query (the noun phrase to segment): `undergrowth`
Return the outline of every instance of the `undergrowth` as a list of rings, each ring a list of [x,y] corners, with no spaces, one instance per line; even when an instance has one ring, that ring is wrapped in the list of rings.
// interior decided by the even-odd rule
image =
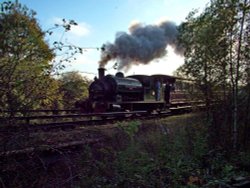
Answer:
[[[228,153],[220,148],[210,146],[208,140],[208,126],[205,121],[201,117],[190,120],[182,121],[183,124],[173,125],[167,121],[159,120],[151,123],[131,122],[124,122],[119,124],[120,130],[128,137],[119,137],[112,141],[117,147],[117,143],[122,143],[116,139],[123,139],[123,143],[126,147],[120,147],[120,150],[105,149],[101,151],[102,155],[107,157],[101,158],[86,168],[91,169],[92,173],[86,173],[78,187],[144,187],[148,188],[155,187],[228,187],[232,184],[234,179],[241,177],[245,177],[250,174],[240,168],[234,163],[235,157],[228,157]],[[93,155],[88,158],[85,157],[85,160],[94,159]],[[237,161],[246,160],[238,156]]]
[[[189,114],[170,118],[147,121],[138,121],[120,122],[116,128],[108,129],[100,129],[99,134],[107,137],[106,141],[101,143],[77,149],[73,152],[67,151],[56,151],[57,156],[53,155],[49,156],[37,153],[30,156],[30,162],[25,158],[19,158],[0,160],[0,187],[71,187],[75,188],[96,187],[152,188],[158,187],[162,188],[167,187],[175,188],[188,187],[231,187],[242,181],[244,182],[250,174],[250,152],[242,151],[234,155],[220,145],[211,144],[211,136],[209,124],[202,115]],[[63,138],[83,137],[79,130],[72,132],[72,135],[56,132],[48,136],[41,134],[40,142],[46,138],[50,139],[54,142]],[[97,133],[90,130],[90,134]]]

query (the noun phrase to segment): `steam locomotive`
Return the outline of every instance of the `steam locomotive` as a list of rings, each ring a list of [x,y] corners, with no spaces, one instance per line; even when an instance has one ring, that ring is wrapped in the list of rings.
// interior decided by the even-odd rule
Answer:
[[[162,111],[167,109],[172,106],[181,102],[184,103],[192,100],[190,94],[194,89],[192,81],[171,76],[165,75],[134,75],[126,77],[120,72],[116,73],[116,75],[105,75],[105,68],[99,68],[98,71],[99,78],[97,78],[93,81],[89,87],[89,98],[83,101],[79,101],[76,103],[76,107],[80,108],[82,112],[87,113],[100,113],[104,112],[127,111],[146,111],[151,112],[155,110],[158,111]]]

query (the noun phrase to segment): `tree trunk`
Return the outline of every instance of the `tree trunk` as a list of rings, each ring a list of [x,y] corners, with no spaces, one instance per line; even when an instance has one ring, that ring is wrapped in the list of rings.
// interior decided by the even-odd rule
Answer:
[[[238,122],[237,124],[238,118],[238,92],[239,88],[238,87],[239,77],[239,73],[241,58],[241,57],[242,39],[244,26],[246,9],[245,9],[247,2],[247,0],[244,0],[243,10],[242,12],[242,16],[240,24],[240,28],[238,40],[238,46],[237,53],[236,66],[235,83],[234,94],[233,99],[234,103],[233,114],[233,149],[235,150],[237,149],[238,131]]]

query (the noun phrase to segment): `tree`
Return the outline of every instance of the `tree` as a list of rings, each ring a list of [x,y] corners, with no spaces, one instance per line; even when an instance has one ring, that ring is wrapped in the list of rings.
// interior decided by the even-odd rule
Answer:
[[[215,14],[212,12],[210,6],[199,16],[195,18],[195,11],[190,13],[187,19],[188,21],[182,24],[180,28],[181,35],[180,40],[182,44],[185,48],[185,65],[178,69],[193,79],[195,79],[200,88],[204,95],[209,116],[210,103],[214,96],[214,90],[224,84],[219,82],[218,79],[222,80],[226,73],[222,68],[224,65],[223,63],[226,57],[227,45],[223,37],[225,26],[219,24],[215,24],[216,20]]]
[[[195,12],[191,12],[187,18],[187,22],[183,23],[180,29],[181,34],[179,40],[185,48],[185,64],[178,70],[195,79],[200,86],[204,94],[209,113],[209,108],[211,99],[215,99],[215,92],[222,90],[224,102],[230,104],[231,115],[227,114],[232,118],[232,128],[233,144],[233,148],[236,149],[238,137],[238,127],[239,89],[247,85],[248,81],[247,82],[249,67],[249,26],[250,6],[249,0],[226,0],[228,1],[213,0],[209,6],[198,16],[195,15]]]
[[[51,83],[50,72],[52,68],[52,64],[50,62],[54,57],[53,51],[46,42],[44,38],[45,34],[41,29],[38,24],[35,17],[35,12],[30,10],[26,7],[16,2],[15,3],[6,1],[0,4],[1,8],[0,21],[0,83],[0,104],[3,109],[12,111],[16,110],[38,108],[40,101],[47,97],[54,94],[55,89]]]
[[[77,72],[67,72],[63,74],[62,75],[59,79],[60,85],[60,92],[63,96],[62,99],[63,107],[66,109],[72,109],[74,106],[76,101],[82,100],[88,97],[88,87],[90,82],[87,78],[82,76],[82,75]]]
[[[249,22],[250,16],[250,1],[248,0],[239,0],[236,4],[237,17],[236,18],[236,23],[233,29],[234,38],[232,40],[231,51],[230,55],[231,59],[231,67],[230,65],[231,71],[232,92],[233,104],[233,145],[234,149],[236,149],[238,140],[238,113],[239,103],[238,105],[239,99],[238,101],[239,95],[239,85],[241,81],[243,83],[242,77],[243,79],[246,74],[245,71],[243,70],[247,70],[247,66],[249,66],[249,55],[245,55],[250,52],[249,41],[249,36],[250,38],[249,31],[245,29],[248,28],[249,30],[249,23],[246,23],[247,18]],[[242,69],[244,72],[242,73],[241,74]]]

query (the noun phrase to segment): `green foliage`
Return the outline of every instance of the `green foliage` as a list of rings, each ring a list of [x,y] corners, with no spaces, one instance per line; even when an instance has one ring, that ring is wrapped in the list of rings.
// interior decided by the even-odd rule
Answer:
[[[176,127],[171,129],[175,130],[167,134],[161,128],[153,131],[145,132],[141,135],[137,133],[137,136],[125,150],[118,152],[113,169],[115,169],[115,185],[123,187],[191,187],[229,185],[232,185],[232,179],[240,176],[246,176],[246,173],[240,170],[234,161],[235,157],[227,157],[228,153],[213,146],[213,149],[210,149],[208,135],[208,130],[205,121],[201,121],[201,124],[194,123]]]
[[[231,117],[231,121],[227,128],[233,127],[233,148],[236,149],[239,138],[237,138],[239,127],[239,93],[241,86],[246,86],[249,82],[249,54],[250,47],[249,45],[250,11],[249,0],[235,0],[225,1],[213,0],[200,15],[197,15],[195,11],[191,12],[187,18],[187,21],[181,24],[179,40],[185,49],[185,64],[178,69],[177,74],[186,76],[194,79],[200,87],[206,102],[208,118],[211,114],[211,101],[220,99],[220,100],[231,105],[231,111],[226,111],[227,115],[224,117]],[[245,103],[245,108],[249,109],[249,103]],[[245,116],[243,121],[246,121],[247,117]],[[246,127],[244,131],[247,131]]]
[[[65,73],[59,78],[60,86],[59,90],[63,97],[62,98],[62,104],[65,109],[70,109],[74,108],[74,106],[75,102],[79,100],[83,100],[88,97],[88,87],[90,82],[87,78],[82,76],[82,75],[77,72],[69,72]]]
[[[146,152],[141,151],[139,145],[135,145],[133,144],[128,147],[125,151],[119,152],[116,160],[114,164],[115,168],[116,177],[115,181],[117,186],[126,187],[134,187],[136,186],[141,187],[146,186],[149,182],[151,172],[153,171],[155,166],[154,162]]]
[[[49,47],[44,38],[45,34],[40,28],[35,18],[35,12],[28,9],[28,8],[17,3],[7,2],[3,2],[1,5],[2,11],[0,15],[0,23],[1,27],[0,38],[0,83],[1,87],[0,92],[0,102],[3,109],[15,110],[20,109],[34,108],[37,107],[39,99],[47,97],[48,93],[53,93],[49,91],[54,89],[50,83],[51,79],[49,75],[52,66],[49,62],[53,59],[54,55],[53,51]]]
[[[88,146],[85,146],[81,156],[79,177],[80,177],[79,187],[112,187],[112,185],[114,185],[112,181],[113,171],[113,156],[114,154],[112,150],[109,146],[105,146],[102,148],[98,150]]]
[[[138,130],[134,132],[133,140],[123,139],[128,135],[124,130],[118,129],[112,129],[113,134],[118,134],[120,141],[111,135],[108,129],[108,139],[90,146],[83,146],[81,151],[79,146],[75,152],[54,149],[54,153],[58,152],[60,159],[54,163],[47,163],[47,156],[44,160],[44,155],[37,153],[28,157],[32,157],[29,163],[23,163],[15,159],[7,158],[0,162],[1,169],[5,172],[1,174],[1,185],[8,187],[14,187],[19,186],[26,187],[32,184],[36,187],[59,187],[57,186],[70,187],[143,187],[147,188],[160,187],[229,187],[233,185],[237,179],[243,179],[249,176],[249,153],[242,152],[235,156],[219,147],[209,143],[207,125],[203,118],[195,116],[191,119],[180,117],[172,117],[177,124],[172,123],[171,118],[154,122],[141,122]],[[62,141],[75,139],[76,137],[80,139],[86,134],[79,130],[75,130],[74,133],[64,131],[51,133],[33,133],[33,138],[36,144],[53,143],[61,143]],[[31,137],[22,133],[16,136],[16,132],[8,142],[7,149],[21,149],[20,144],[27,147],[32,146]],[[122,146],[121,142],[127,142],[126,148]],[[101,136],[107,131],[102,129]],[[39,146],[42,147],[52,147],[49,145]],[[131,124],[123,122],[123,126]]]
[[[70,30],[72,25],[77,25],[76,21],[63,19],[61,24],[54,24],[56,26],[46,31],[42,31],[35,17],[36,13],[16,1],[5,1],[0,4],[1,9],[0,20],[0,103],[1,109],[13,112],[17,110],[35,109],[39,108],[46,109],[59,109],[63,107],[68,108],[72,108],[75,101],[86,97],[87,93],[86,91],[88,80],[71,76],[65,76],[65,78],[62,82],[54,79],[52,74],[57,74],[59,70],[65,68],[64,62],[70,62],[76,53],[82,53],[82,49],[72,45],[66,45],[60,41],[55,41],[53,44],[53,48],[50,48],[45,38],[46,35],[53,35],[53,29],[63,28],[62,35]],[[60,50],[60,57],[55,58],[55,54]],[[71,80],[66,83],[67,77]]]
[[[141,123],[138,121],[129,121],[131,122],[126,123],[128,122],[118,122],[118,127],[126,133],[129,137],[132,142],[134,139],[135,134],[139,131],[139,128]]]
[[[245,75],[245,71],[240,72],[236,75],[236,69],[243,70],[247,67],[246,64],[249,59],[250,58],[243,55],[249,51],[249,45],[246,44],[249,39],[249,33],[247,28],[249,28],[249,22],[245,21],[245,26],[242,35],[245,36],[241,39],[239,37],[242,21],[249,19],[249,1],[238,0],[236,1],[220,1],[214,0],[198,17],[195,11],[191,12],[187,18],[187,21],[182,24],[180,28],[180,32],[181,34],[179,40],[185,48],[185,64],[179,70],[179,72],[189,76],[197,80],[200,85],[205,85],[208,90],[213,90],[219,87],[226,89],[231,83],[232,79],[236,79],[236,76],[244,83]],[[236,62],[239,55],[241,56],[240,63],[236,68]],[[242,51],[238,55],[238,48],[242,46]],[[244,12],[247,18],[243,17]],[[241,45],[241,46],[238,45],[240,39]]]

